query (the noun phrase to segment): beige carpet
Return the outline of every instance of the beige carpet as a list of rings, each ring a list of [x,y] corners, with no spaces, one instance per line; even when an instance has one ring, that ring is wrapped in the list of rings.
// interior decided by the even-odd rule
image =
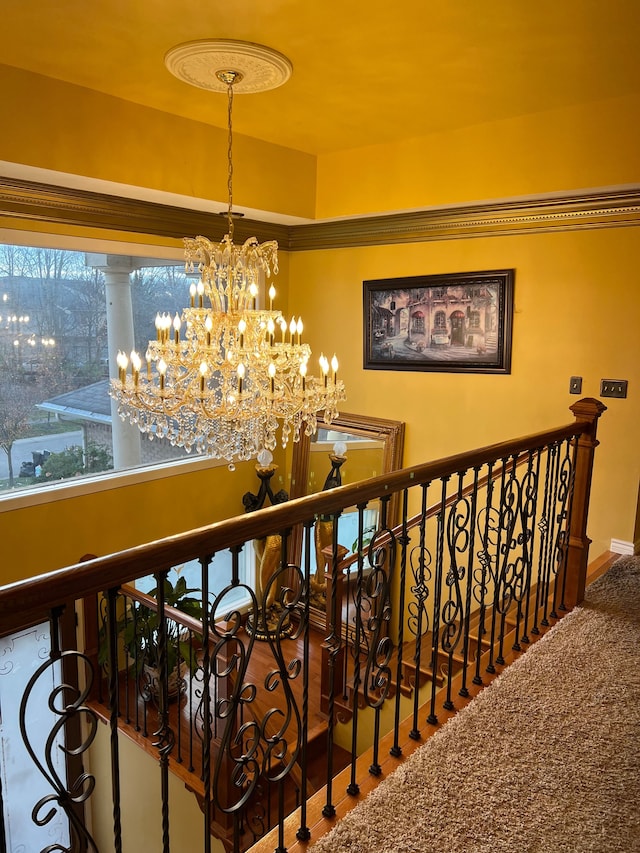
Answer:
[[[312,853],[458,853],[604,853],[640,851],[640,558],[620,558],[609,572],[588,588],[586,602],[567,616],[425,744],[311,849]]]

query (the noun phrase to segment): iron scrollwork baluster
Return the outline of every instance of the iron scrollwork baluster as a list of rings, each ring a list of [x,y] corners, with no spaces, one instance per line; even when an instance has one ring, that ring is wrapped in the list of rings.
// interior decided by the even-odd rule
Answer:
[[[328,692],[329,690],[327,713],[328,718],[327,741],[327,753],[328,763],[326,797],[322,812],[324,817],[333,817],[335,813],[335,807],[332,801],[333,791],[332,769],[335,723],[335,693],[336,671],[338,664],[338,658],[342,645],[341,633],[338,627],[338,608],[343,604],[337,600],[337,584],[334,579],[331,589],[331,595],[327,603],[330,616],[330,633],[323,643],[328,653]],[[332,517],[332,575],[336,578],[338,561],[338,535],[339,513],[335,513]]]
[[[447,693],[443,707],[448,710],[453,710],[454,706],[451,696],[451,688],[453,672],[453,656],[462,635],[464,627],[464,598],[462,593],[461,584],[466,575],[466,570],[457,557],[468,553],[470,540],[469,521],[471,514],[471,507],[468,498],[460,496],[462,475],[459,475],[458,497],[449,510],[447,525],[447,545],[449,553],[449,569],[445,578],[445,582],[448,589],[448,596],[441,610],[440,618],[442,626],[440,630],[440,644],[443,652],[448,656]]]
[[[429,483],[421,485],[421,509],[419,527],[419,543],[410,552],[410,565],[414,583],[410,589],[413,597],[407,608],[408,616],[407,623],[408,629],[415,637],[415,647],[413,659],[414,678],[413,691],[413,724],[408,736],[417,741],[420,737],[420,731],[418,726],[419,694],[421,683],[422,649],[423,638],[428,634],[430,626],[429,616],[426,605],[430,593],[428,583],[432,579],[431,568],[432,556],[426,545],[427,499]]]
[[[403,492],[402,509],[402,531],[398,540],[401,544],[400,567],[400,591],[398,609],[398,625],[396,687],[394,726],[394,743],[390,751],[391,756],[398,757],[402,752],[399,741],[399,737],[401,702],[401,687],[403,676],[403,655],[405,608],[405,594],[407,559],[407,551],[410,540],[407,527],[408,507],[408,492],[406,488]]]
[[[168,658],[168,644],[167,619],[165,611],[165,583],[169,571],[162,571],[155,574],[157,594],[157,608],[158,625],[157,629],[158,663],[159,676],[158,681],[159,704],[158,713],[158,727],[153,734],[154,739],[153,746],[158,749],[161,784],[162,853],[170,853],[169,822],[169,756],[175,744],[175,733],[169,725]]]
[[[283,559],[279,568],[268,580],[262,601],[258,602],[254,592],[245,586],[251,602],[248,618],[257,626],[265,599],[272,593],[271,584],[279,588],[278,599],[279,610],[276,622],[270,622],[264,639],[268,643],[276,665],[265,677],[264,685],[268,694],[280,689],[285,698],[285,711],[275,706],[259,717],[256,709],[257,685],[246,681],[247,671],[256,640],[256,631],[249,631],[246,646],[241,637],[243,618],[238,611],[227,612],[224,622],[211,619],[211,630],[217,639],[212,655],[217,691],[215,718],[223,723],[214,768],[213,798],[217,809],[234,818],[234,844],[238,844],[245,820],[254,832],[260,823],[261,803],[255,803],[262,779],[267,783],[267,797],[273,783],[279,787],[279,812],[283,809],[283,784],[300,756],[303,719],[289,682],[304,673],[304,664],[297,659],[285,661],[284,644],[289,637],[294,641],[308,631],[308,619],[305,614],[304,592],[309,588],[299,567],[286,563]],[[224,598],[231,590],[238,591],[232,584],[220,593],[212,606],[212,614],[223,611]],[[254,811],[249,815],[245,814],[250,800]],[[287,544],[283,536],[282,553],[286,554]],[[270,807],[263,815],[264,820],[269,820]]]
[[[519,500],[520,533],[517,538],[517,542],[520,547],[520,553],[514,564],[513,600],[517,603],[515,634],[512,650],[521,651],[520,641],[528,643],[527,630],[528,608],[532,569],[533,526],[535,515],[536,498],[538,486],[536,473],[533,468],[533,453],[529,452],[526,469],[520,485]],[[519,631],[524,622],[522,637]]]
[[[554,589],[553,610],[552,616],[557,617],[556,609],[567,610],[564,602],[566,579],[566,565],[569,541],[569,533],[573,500],[573,490],[575,470],[575,463],[570,452],[571,440],[567,439],[565,443],[565,451],[561,462],[558,476],[559,480],[558,497],[558,532],[555,544],[555,569],[556,579],[561,573],[562,581],[562,587],[560,591],[560,601],[558,605],[557,585]]]
[[[526,644],[530,643],[529,632],[529,625],[532,587],[533,583],[533,573],[534,551],[536,546],[535,535],[538,504],[541,450],[529,451],[528,469],[526,481],[524,488],[526,510],[525,515],[529,540],[527,555],[527,575],[528,579],[524,615],[523,633],[521,641]],[[534,617],[534,624],[536,624],[537,616],[537,607]],[[536,587],[536,597],[539,591]]]
[[[426,545],[427,492],[429,484],[424,484],[422,488],[422,509],[420,521],[420,533],[419,544],[412,549],[410,556],[410,564],[414,582],[410,589],[414,599],[409,603],[408,612],[408,628],[415,637],[414,668],[413,723],[409,736],[415,740],[419,739],[420,733],[418,726],[419,694],[422,660],[422,639],[429,634],[430,624],[427,603],[430,594],[429,587],[429,582],[432,578],[431,566],[432,556]]]
[[[468,523],[469,533],[469,541],[467,555],[465,614],[464,619],[465,625],[463,647],[463,661],[462,682],[459,695],[466,698],[470,695],[467,685],[467,674],[469,658],[471,615],[473,583],[473,558],[474,554],[479,478],[480,467],[475,467],[470,504],[470,518]]]
[[[284,851],[284,784],[298,760],[302,747],[302,715],[289,682],[301,676],[307,664],[298,658],[293,658],[287,663],[285,659],[284,644],[289,641],[295,641],[301,636],[308,635],[308,609],[306,604],[308,585],[299,566],[285,563],[286,540],[283,536],[283,558],[280,573],[287,573],[288,585],[283,585],[280,594],[282,613],[280,621],[281,628],[267,639],[278,668],[269,673],[265,679],[265,687],[270,693],[281,686],[287,710],[272,709],[263,717],[262,735],[267,744],[264,760],[264,776],[271,783],[278,782],[278,850]],[[297,625],[292,632],[281,630],[285,623]],[[276,768],[279,764],[281,769],[274,773],[269,772],[272,760]],[[276,731],[270,731],[270,723],[278,720]]]
[[[380,734],[380,711],[388,695],[391,685],[391,671],[390,664],[394,647],[389,631],[391,616],[391,602],[390,591],[396,557],[396,538],[392,530],[386,526],[386,512],[390,495],[382,499],[381,525],[374,535],[369,545],[368,556],[372,570],[366,584],[367,595],[371,599],[373,612],[367,623],[367,629],[371,635],[363,685],[364,698],[367,705],[374,710],[373,758],[369,771],[372,775],[379,775],[382,770],[378,761],[378,753]]]
[[[532,635],[540,635],[539,621],[540,611],[544,608],[540,621],[542,625],[549,624],[546,620],[546,609],[549,589],[548,582],[549,517],[550,517],[552,456],[555,452],[552,445],[546,447],[545,462],[545,471],[543,493],[543,506],[541,515],[537,525],[540,536],[538,551],[538,564],[536,590],[536,603],[534,617],[534,624],[531,630]]]
[[[361,649],[364,636],[363,613],[364,561],[364,514],[367,506],[366,502],[357,505],[358,516],[357,561],[356,588],[354,592],[355,600],[355,625],[353,647],[354,670],[353,675],[353,707],[352,730],[351,773],[347,793],[352,796],[358,795],[360,789],[356,775],[357,741],[359,713],[359,703],[361,680]]]
[[[449,476],[441,478],[441,495],[437,515],[435,574],[435,585],[433,609],[432,646],[432,655],[431,659],[432,677],[430,705],[430,711],[426,721],[431,725],[436,725],[438,721],[435,709],[437,688],[436,680],[438,665],[438,640],[440,629],[440,611],[442,592],[441,588],[442,584],[444,557],[444,539],[445,517],[447,497],[447,485]]]
[[[204,824],[203,832],[204,842],[204,853],[211,853],[211,835],[210,828],[212,795],[211,794],[211,749],[212,735],[211,726],[212,722],[210,684],[212,672],[211,668],[210,619],[208,603],[209,599],[209,568],[213,559],[213,555],[205,555],[199,559],[201,571],[202,633],[202,644],[203,654],[201,667],[196,670],[195,676],[202,674],[203,687],[201,703],[196,713],[201,709],[203,722],[202,776],[203,782],[203,802]],[[194,689],[192,680],[190,687],[190,707]],[[191,734],[196,725],[195,721],[190,727]],[[197,698],[198,692],[196,688],[195,693]]]
[[[560,464],[560,447],[558,442],[550,447],[550,458],[547,462],[550,466],[549,485],[549,513],[547,517],[548,526],[547,533],[547,543],[545,567],[546,577],[546,592],[544,603],[542,625],[549,626],[549,618],[555,618],[555,583],[557,568],[556,561],[557,526],[559,519],[556,509],[558,496],[558,475]],[[549,612],[549,596],[552,597],[551,612]],[[551,596],[551,586],[553,582],[554,586],[553,596]]]
[[[504,643],[507,614],[515,598],[515,591],[522,573],[522,558],[516,554],[518,539],[516,532],[521,503],[521,487],[515,473],[515,456],[509,466],[505,459],[503,465],[510,471],[503,491],[500,511],[501,517],[500,525],[504,534],[500,552],[501,566],[498,575],[494,605],[496,612],[500,617],[499,648],[496,663],[501,665],[505,663],[504,654]]]
[[[32,808],[32,820],[38,827],[44,827],[54,818],[57,806],[63,810],[69,822],[70,832],[70,845],[67,849],[60,843],[46,846],[40,853],[76,853],[81,850],[98,851],[96,843],[74,808],[87,802],[95,787],[95,777],[83,771],[69,786],[62,780],[56,770],[53,756],[54,750],[61,749],[64,754],[78,756],[89,750],[97,731],[97,715],[85,703],[91,692],[93,681],[93,669],[91,661],[86,655],[74,650],[60,651],[58,641],[58,621],[61,610],[52,614],[52,648],[48,659],[41,664],[28,681],[20,704],[19,723],[23,743],[34,764],[51,787],[53,792],[40,799]],[[76,671],[83,664],[86,672],[85,684],[82,689],[73,684],[62,682],[55,686],[48,697],[48,707],[56,719],[46,739],[42,760],[38,757],[28,732],[29,702],[39,681],[51,668],[58,667],[61,674],[63,663],[75,661]],[[71,720],[86,720],[86,731],[80,744],[70,746],[67,741]]]
[[[119,698],[118,681],[118,649],[117,612],[118,588],[111,587],[107,593],[107,633],[108,655],[109,695],[109,717],[111,760],[114,839],[115,853],[121,853],[122,848],[121,803],[120,780],[120,766],[118,736]]]
[[[310,613],[310,600],[311,550],[312,532],[314,524],[312,519],[305,523],[305,529],[303,563],[304,582],[303,587],[303,615],[304,623],[303,646],[303,687],[302,710],[302,729],[301,736],[302,746],[301,761],[302,779],[300,825],[295,836],[302,841],[309,841],[311,834],[307,821],[307,753],[308,737],[309,693]]]
[[[493,461],[487,465],[486,485],[486,496],[484,508],[478,513],[477,524],[478,533],[482,546],[476,554],[480,567],[473,570],[473,596],[479,607],[475,674],[472,683],[479,685],[483,684],[481,673],[482,644],[485,632],[486,604],[489,592],[488,584],[490,580],[495,585],[496,574],[490,546],[496,548],[492,536],[496,526],[495,519],[498,515],[492,505],[494,485],[493,468]]]
[[[257,689],[255,684],[244,682],[256,635],[250,633],[246,648],[239,633],[243,630],[243,616],[237,609],[226,613],[223,621],[216,621],[215,613],[224,612],[223,601],[236,587],[229,585],[218,594],[211,607],[210,630],[216,639],[212,655],[212,664],[216,684],[215,719],[224,722],[214,765],[212,793],[216,808],[226,814],[233,814],[241,810],[251,796],[260,776],[261,762],[259,754],[260,744],[260,734],[258,722],[252,719],[246,722],[240,722],[240,713],[244,705],[250,705],[255,699]],[[250,598],[249,613],[258,619],[259,605],[254,592],[248,587],[244,587]],[[227,781],[233,786],[230,790],[227,786]]]

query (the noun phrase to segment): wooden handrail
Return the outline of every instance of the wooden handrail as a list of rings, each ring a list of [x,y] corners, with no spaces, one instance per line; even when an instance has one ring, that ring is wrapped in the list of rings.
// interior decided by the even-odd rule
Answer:
[[[286,531],[319,515],[330,515],[347,507],[369,502],[386,495],[480,466],[492,461],[519,455],[525,451],[593,432],[593,419],[587,419],[591,411],[595,420],[604,408],[597,400],[584,400],[576,415],[576,422],[557,428],[490,445],[293,500],[162,539],[5,586],[0,591],[0,621],[3,633],[9,633],[48,617],[52,607],[128,583],[135,578],[170,569],[174,565],[202,555],[213,555],[222,550],[242,546],[246,541],[265,536],[276,531]]]
[[[195,634],[202,634],[202,623],[201,621],[170,605],[165,604],[164,609],[165,617],[180,625],[180,627],[190,631]],[[158,601],[155,597],[141,591],[129,584],[125,584],[120,589],[120,593],[131,600],[143,605],[154,612],[158,613]]]
[[[398,537],[404,530],[408,532],[418,526],[422,519],[426,520],[434,517],[442,508],[440,501],[427,507],[425,514],[418,513],[408,518],[405,524],[398,524],[376,537],[376,545],[381,548],[394,537]],[[352,553],[340,560],[339,568],[343,571],[348,569],[358,561],[358,553]],[[457,491],[447,497],[444,503],[444,507],[450,507],[459,497]],[[492,471],[491,479],[495,481],[503,474],[503,466],[499,465]],[[473,493],[474,485],[470,484],[464,487],[460,493],[460,497],[467,497]],[[528,453],[524,452],[515,459],[516,468],[525,463],[528,457]],[[478,480],[477,487],[482,490],[489,483],[489,476],[484,476]]]

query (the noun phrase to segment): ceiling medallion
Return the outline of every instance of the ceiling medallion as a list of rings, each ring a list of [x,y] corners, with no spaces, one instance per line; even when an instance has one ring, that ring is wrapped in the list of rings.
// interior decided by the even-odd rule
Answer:
[[[248,42],[226,39],[208,39],[188,42],[178,45],[167,52],[165,56],[165,64],[169,71],[179,79],[193,86],[216,92],[227,92],[227,84],[219,74],[231,70],[238,74],[234,84],[234,92],[238,94],[263,92],[279,87],[289,79],[293,70],[291,62],[282,54],[265,46]]]

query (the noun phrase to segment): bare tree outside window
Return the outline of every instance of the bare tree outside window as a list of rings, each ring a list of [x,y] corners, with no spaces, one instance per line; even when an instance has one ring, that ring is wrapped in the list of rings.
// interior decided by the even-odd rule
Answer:
[[[86,265],[84,252],[0,244],[0,450],[0,489],[42,484],[37,477],[19,474],[30,470],[27,462],[40,450],[54,444],[60,453],[81,444],[85,459],[92,458],[84,470],[95,469],[96,460],[104,460],[105,469],[110,466],[112,457],[108,376],[107,318],[104,275],[100,270]],[[173,314],[187,302],[189,283],[182,264],[167,265],[151,260],[148,267],[137,269],[131,276],[136,347],[145,349],[149,339],[155,337],[154,319],[157,311]],[[174,458],[182,452],[156,440],[145,462]],[[104,452],[88,454],[90,448],[101,447]],[[50,471],[62,468],[51,463]],[[95,411],[101,412],[101,419],[96,420]],[[77,409],[77,417],[68,413]]]

